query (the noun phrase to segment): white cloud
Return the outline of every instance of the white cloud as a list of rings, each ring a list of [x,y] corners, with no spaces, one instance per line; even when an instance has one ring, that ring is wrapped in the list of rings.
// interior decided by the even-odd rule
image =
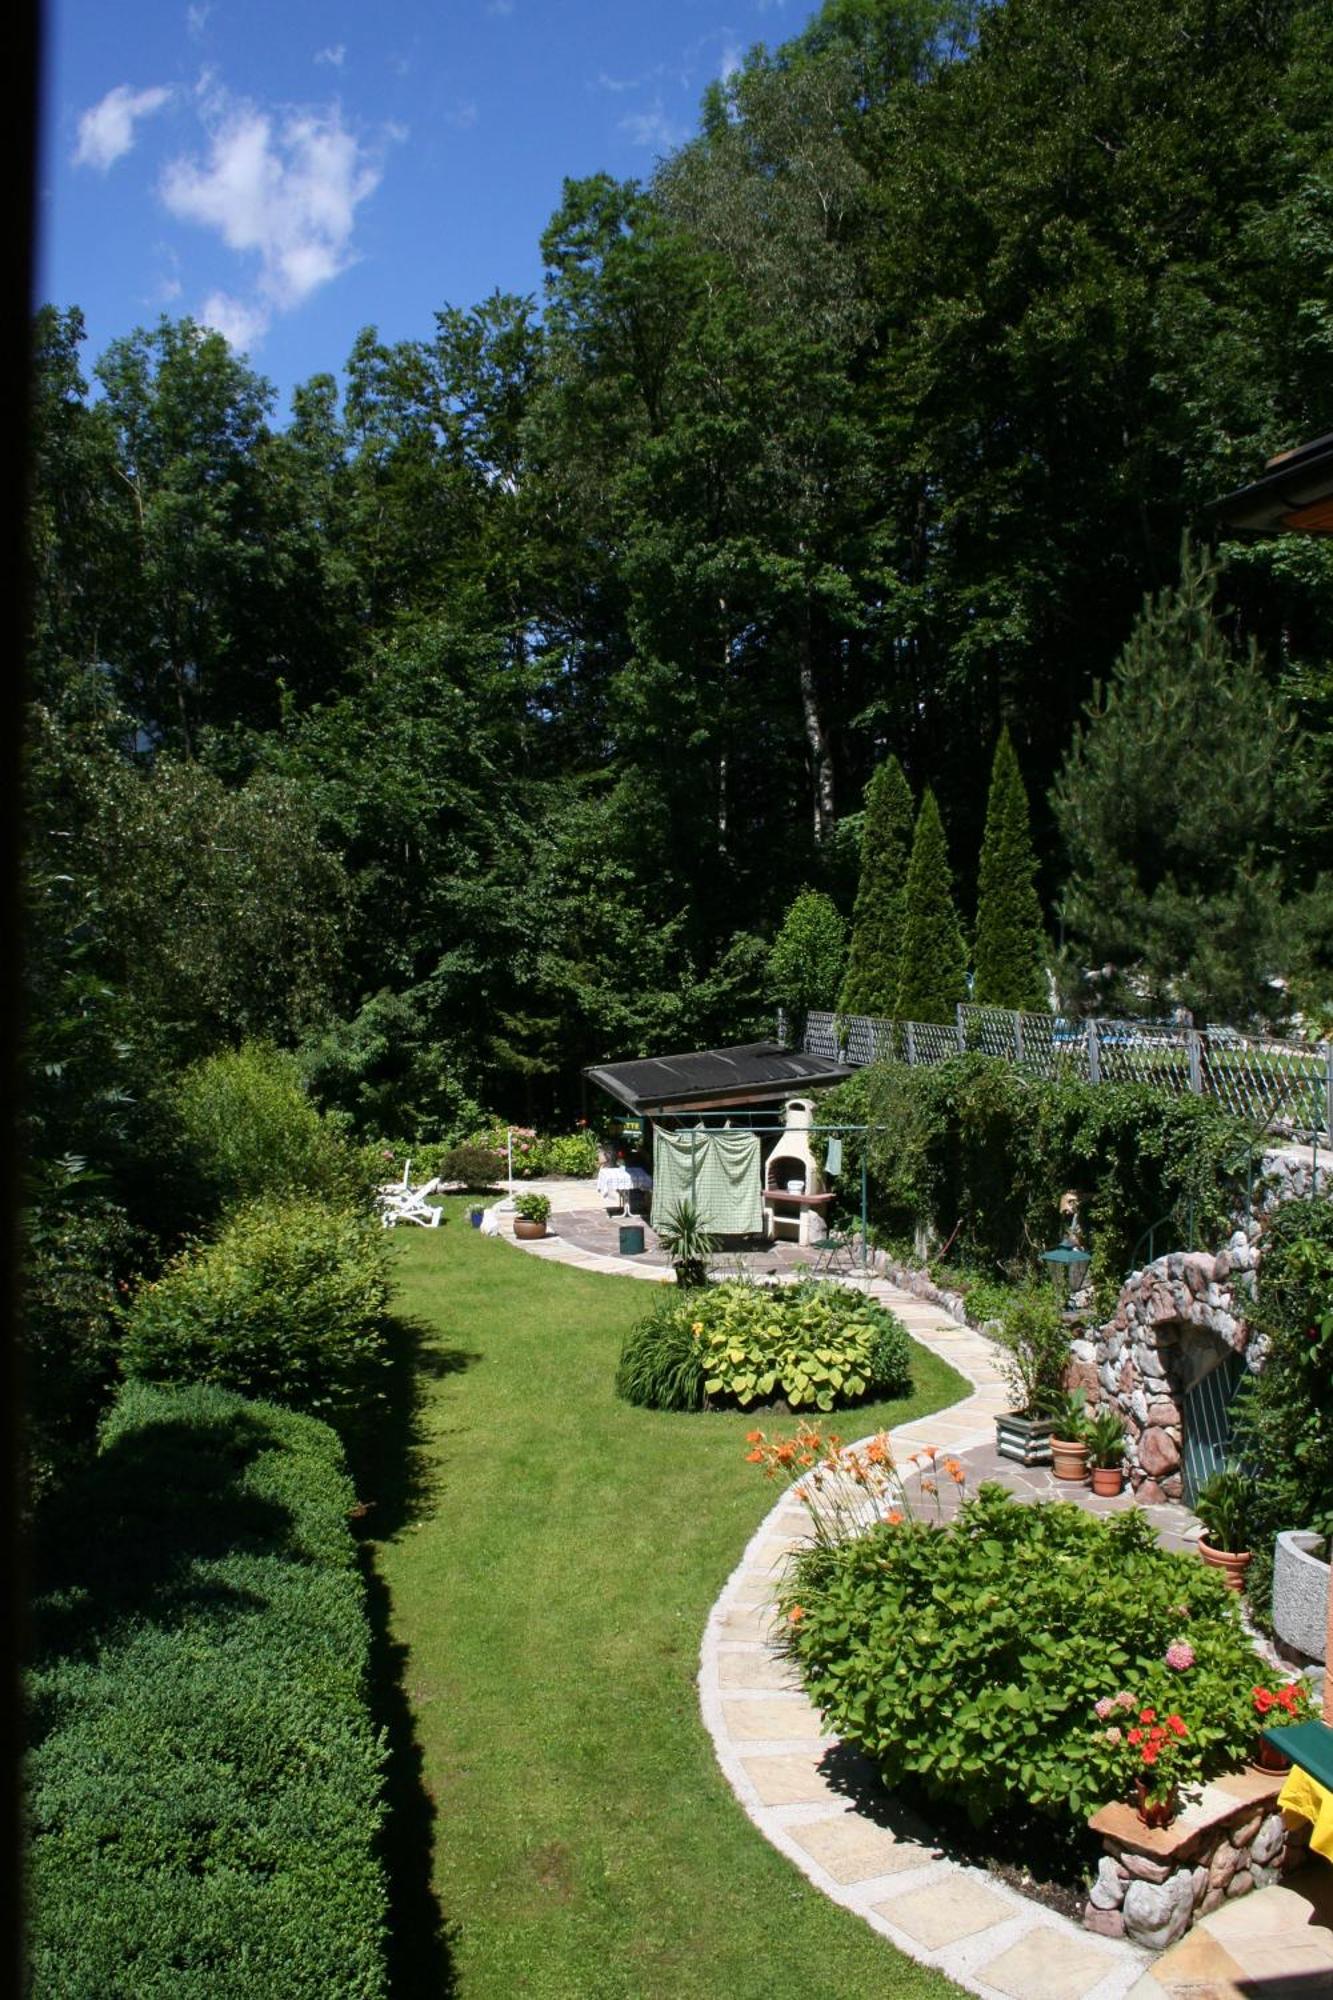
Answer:
[[[640,88],[643,78],[615,78],[603,71],[598,74],[595,87],[617,94]]]
[[[259,258],[256,298],[248,304],[220,291],[209,300],[203,316],[235,345],[248,345],[260,336],[274,313],[293,309],[351,265],[356,211],[380,183],[382,165],[344,124],[340,107],[288,112],[280,118],[251,103],[216,100],[209,110],[214,122],[206,158],[179,158],[167,166],[160,185],[161,200],[175,217],[216,231],[230,250]]]
[[[345,45],[340,43],[319,50],[313,59],[316,65],[325,64],[337,68],[341,68],[344,62],[346,51]]]
[[[201,323],[221,333],[233,350],[244,354],[254,347],[267,331],[271,321],[271,311],[261,303],[247,303],[218,290],[210,295],[197,315]]]
[[[204,4],[191,4],[187,7],[186,14],[187,29],[192,38],[197,39],[201,37],[212,10],[211,5],[204,0]]]
[[[627,134],[633,145],[665,152],[679,146],[689,135],[688,129],[667,117],[660,100],[648,112],[629,114],[619,121],[619,129]]]
[[[105,173],[119,159],[131,150],[135,142],[135,126],[137,121],[158,111],[169,101],[172,92],[166,87],[152,87],[137,92],[122,84],[110,90],[102,100],[83,114],[79,122],[77,147],[72,159],[75,166],[92,166]]]
[[[446,115],[446,122],[459,130],[468,130],[476,126],[479,116],[478,108],[475,102],[469,101],[459,101],[454,110]]]
[[[742,68],[743,58],[741,50],[735,45],[729,44],[724,48],[720,68],[720,80],[725,83]]]

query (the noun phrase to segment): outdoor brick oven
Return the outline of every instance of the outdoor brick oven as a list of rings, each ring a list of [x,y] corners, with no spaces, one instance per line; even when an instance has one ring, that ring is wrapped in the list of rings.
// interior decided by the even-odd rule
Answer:
[[[825,1189],[810,1141],[815,1105],[811,1099],[793,1098],[785,1104],[783,1116],[784,1129],[778,1136],[765,1166],[763,1196],[766,1234],[773,1236],[789,1233],[804,1246],[821,1242],[826,1234],[822,1211],[834,1197]]]
[[[1260,1368],[1266,1343],[1243,1318],[1257,1254],[1245,1232],[1239,1230],[1221,1253],[1172,1253],[1134,1273],[1120,1295],[1115,1314],[1106,1324],[1073,1343],[1072,1384],[1086,1388],[1089,1404],[1109,1405],[1123,1417],[1126,1435],[1125,1471],[1139,1499],[1147,1505],[1163,1499],[1191,1499],[1202,1479],[1224,1459],[1229,1403],[1246,1371]]]

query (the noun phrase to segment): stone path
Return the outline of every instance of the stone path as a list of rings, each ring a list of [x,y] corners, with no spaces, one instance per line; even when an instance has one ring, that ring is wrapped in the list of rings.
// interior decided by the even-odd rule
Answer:
[[[987,2000],[1242,2000],[1243,1995],[1333,1994],[1333,1933],[1319,1921],[1333,1909],[1323,1864],[1220,1908],[1157,1959],[1123,1940],[1099,1937],[1012,1890],[983,1870],[950,1859],[925,1826],[885,1795],[869,1765],[831,1736],[771,1638],[775,1597],[785,1562],[807,1533],[805,1508],[785,1493],[755,1533],[712,1610],[702,1643],[698,1681],[702,1714],[722,1770],[751,1821],[821,1891],[865,1920],[896,1947]],[[971,1393],[944,1411],[889,1434],[898,1464],[933,1447],[966,1460],[971,1486],[992,1475],[1036,1495],[1053,1483],[1046,1471],[1024,1471],[994,1454],[994,1417],[1007,1406],[996,1344],[898,1287],[876,1280],[868,1289],[903,1321],[914,1339],[949,1362],[972,1384]],[[579,1244],[578,1208],[587,1209],[587,1189],[552,1182],[554,1236],[516,1246],[548,1260],[662,1283],[662,1270]],[[1189,1537],[1192,1518],[1180,1507],[1148,1508],[1163,1541],[1180,1547]],[[1093,1503],[1107,1512],[1132,1503],[1127,1500]]]

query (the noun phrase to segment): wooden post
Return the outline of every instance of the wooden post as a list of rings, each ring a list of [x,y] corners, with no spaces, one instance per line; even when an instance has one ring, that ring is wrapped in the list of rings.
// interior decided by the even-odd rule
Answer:
[[[1089,1082],[1095,1085],[1101,1082],[1100,1054],[1096,1023],[1095,1019],[1090,1017],[1087,1025],[1086,1046]]]

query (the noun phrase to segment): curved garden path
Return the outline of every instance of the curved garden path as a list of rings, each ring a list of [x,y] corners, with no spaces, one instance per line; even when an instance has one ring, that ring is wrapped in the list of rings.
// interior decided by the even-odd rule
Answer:
[[[1204,1990],[1222,2000],[1249,1991],[1245,1954],[1271,1965],[1275,1949],[1286,1971],[1331,1975],[1333,1949],[1327,1930],[1309,1924],[1310,1903],[1287,1886],[1264,1889],[1201,1921],[1184,1939],[1157,1958],[1123,1940],[1100,1937],[1015,1891],[984,1871],[950,1859],[934,1842],[929,1828],[886,1799],[867,1764],[823,1732],[822,1719],[772,1640],[776,1593],[790,1552],[805,1538],[807,1516],[801,1504],[785,1492],[753,1535],[710,1614],[702,1641],[698,1681],[701,1711],[720,1766],[750,1821],[817,1887],[915,1960],[936,1968],[985,2000],[1183,2000]],[[945,1410],[889,1434],[898,1464],[933,1447],[958,1457],[992,1454],[995,1415],[1007,1406],[997,1344],[895,1285],[877,1279],[868,1290],[903,1321],[914,1340],[947,1361],[972,1384],[971,1393]],[[588,1208],[588,1189],[575,1183],[544,1182],[553,1204],[552,1236],[515,1246],[545,1259],[661,1283],[663,1271],[619,1256],[598,1254],[560,1234],[560,1217]],[[1178,1536],[1181,1509],[1153,1509],[1170,1541]],[[1225,1945],[1212,1932],[1228,1926]]]

